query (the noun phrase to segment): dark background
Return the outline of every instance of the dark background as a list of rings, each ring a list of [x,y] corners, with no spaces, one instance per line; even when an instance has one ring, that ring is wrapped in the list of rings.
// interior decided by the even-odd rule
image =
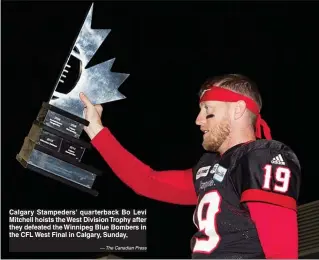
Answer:
[[[198,100],[197,93],[200,85],[209,77],[225,73],[243,73],[258,83],[264,102],[262,115],[271,127],[273,138],[288,144],[298,154],[303,170],[302,186],[299,203],[304,204],[318,199],[317,143],[317,123],[318,55],[318,7],[317,3],[208,2],[95,2],[92,28],[113,29],[93,59],[93,63],[116,58],[112,71],[131,74],[120,88],[126,99],[104,105],[103,120],[123,146],[145,163],[158,170],[191,168],[201,156],[201,133],[194,123],[198,110]],[[97,198],[40,175],[22,168],[15,158],[43,102],[48,100],[58,76],[90,6],[91,2],[36,2],[3,2],[2,7],[2,163],[2,225],[3,234],[2,257],[93,257],[97,254],[9,254],[5,242],[9,208],[46,208],[50,209],[77,208],[148,208],[148,252],[141,254],[116,254],[123,257],[178,258],[190,258],[189,242],[194,230],[192,215],[194,208],[165,204],[138,196],[121,183],[95,150],[85,155],[84,162],[104,171],[103,177],[98,180],[97,187],[100,193]]]

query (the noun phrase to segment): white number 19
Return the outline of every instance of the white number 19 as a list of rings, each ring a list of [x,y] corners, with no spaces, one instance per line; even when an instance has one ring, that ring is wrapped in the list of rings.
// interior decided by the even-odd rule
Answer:
[[[278,192],[285,193],[286,193],[289,187],[290,180],[291,176],[291,172],[289,168],[280,166],[275,169],[275,171],[274,176],[276,184],[274,185],[273,190]],[[264,180],[262,188],[266,190],[271,190],[271,186],[270,188],[272,176],[273,166],[269,164],[268,164],[263,167],[264,172]]]

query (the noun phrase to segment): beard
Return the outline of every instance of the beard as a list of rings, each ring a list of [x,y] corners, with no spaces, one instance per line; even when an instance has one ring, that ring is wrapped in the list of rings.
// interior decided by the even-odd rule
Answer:
[[[224,142],[226,140],[230,133],[230,124],[228,120],[227,119],[223,119],[219,125],[209,131],[204,138],[203,143],[203,148],[208,151],[215,152],[217,152],[220,147]]]

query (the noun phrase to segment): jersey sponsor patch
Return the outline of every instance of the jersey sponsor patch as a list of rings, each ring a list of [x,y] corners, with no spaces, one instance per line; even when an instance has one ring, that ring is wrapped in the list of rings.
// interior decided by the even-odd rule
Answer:
[[[204,177],[208,175],[209,170],[211,166],[204,166],[206,167],[202,167],[197,171],[196,176],[196,180],[202,177]]]
[[[216,169],[213,176],[213,179],[219,182],[222,182],[226,174],[227,170],[227,169],[218,164],[216,164],[215,166],[214,164],[214,168],[216,165]]]

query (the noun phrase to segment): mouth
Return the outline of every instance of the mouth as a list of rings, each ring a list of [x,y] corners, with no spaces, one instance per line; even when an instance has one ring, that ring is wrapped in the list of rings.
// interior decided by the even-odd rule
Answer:
[[[203,132],[203,136],[204,136],[210,131],[208,130],[200,130]]]

